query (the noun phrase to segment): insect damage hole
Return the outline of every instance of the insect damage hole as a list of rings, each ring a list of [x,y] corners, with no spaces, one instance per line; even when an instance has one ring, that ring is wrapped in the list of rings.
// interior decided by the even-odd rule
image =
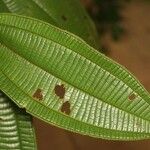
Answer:
[[[63,84],[61,85],[56,85],[54,89],[56,95],[61,99],[63,99],[65,95],[65,91],[66,93],[65,88]]]
[[[33,95],[33,98],[35,98],[39,100],[42,100],[43,98],[42,90],[41,89],[37,89]]]
[[[67,101],[63,103],[61,107],[61,112],[65,113],[65,114],[69,115],[71,111],[70,109],[70,105],[69,101]]]
[[[136,99],[134,98],[138,97],[133,93],[129,95],[128,98],[128,99],[132,101]]]

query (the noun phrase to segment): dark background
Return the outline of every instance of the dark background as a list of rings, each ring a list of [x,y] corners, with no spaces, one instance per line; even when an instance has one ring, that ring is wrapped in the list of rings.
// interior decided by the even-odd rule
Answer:
[[[95,0],[95,2],[88,0],[81,0],[94,20],[97,26],[99,32],[100,38],[100,43],[103,49],[104,53],[121,64],[125,66],[129,70],[137,77],[150,93],[150,0],[140,0],[121,1],[113,0]],[[129,142],[114,141],[110,141],[99,139],[92,138],[73,133],[54,127],[36,119],[34,119],[34,125],[36,129],[38,148],[40,150],[102,150],[150,150],[150,140],[137,141]]]

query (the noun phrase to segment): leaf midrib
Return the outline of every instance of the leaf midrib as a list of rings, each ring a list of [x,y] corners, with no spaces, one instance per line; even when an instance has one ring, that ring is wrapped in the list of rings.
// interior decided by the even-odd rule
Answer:
[[[142,94],[140,93],[139,93],[129,85],[126,83],[120,78],[112,73],[108,70],[102,66],[101,66],[95,62],[94,62],[88,58],[86,56],[76,52],[77,51],[75,51],[71,49],[67,46],[60,43],[52,39],[48,39],[48,38],[36,32],[36,33],[27,29],[21,28],[22,27],[17,27],[13,25],[3,24],[5,23],[0,23],[3,26],[13,27],[17,29],[22,29],[20,30],[26,31],[32,34],[36,35],[45,39],[49,41],[51,41],[70,50],[71,50],[75,53],[80,55],[88,60],[92,63],[94,63],[98,66],[100,67],[105,71],[106,71],[113,76],[121,81],[127,86],[135,92],[133,93],[135,93],[149,105],[150,104],[147,100],[146,98],[146,100],[142,98]],[[36,21],[40,21],[38,22],[42,23],[47,26],[51,26],[54,30],[55,29],[60,32],[61,31],[62,31],[68,35],[73,35],[71,36],[75,39],[76,38],[80,41],[75,40],[79,43],[83,43],[82,42],[86,44],[87,44],[86,42],[79,37],[73,34],[66,31],[67,30],[60,29],[50,24],[39,20],[34,18],[33,20]],[[140,83],[136,81],[136,85],[137,83],[139,88],[139,85],[142,86],[142,90],[147,97],[150,98],[147,94],[149,94]],[[96,54],[104,57],[110,61],[110,59],[104,55],[100,53],[96,53]],[[112,63],[114,63],[120,67],[120,69],[125,69],[126,71],[126,69],[122,67],[122,66],[115,62]],[[98,52],[95,49],[90,46],[89,46],[93,52]],[[131,73],[127,71],[127,72],[124,73],[129,73],[131,77],[135,80],[136,80]],[[30,17],[23,17],[30,20],[31,21]],[[16,16],[15,14],[14,16]]]
[[[148,122],[150,121],[146,119],[138,116],[139,115],[134,114],[130,112],[127,112],[127,111],[112,104],[110,104],[107,102],[94,96],[91,94],[91,95],[87,92],[81,89],[80,89],[73,85],[69,83],[69,84],[77,89],[78,89],[83,92],[86,93],[90,96],[94,97],[99,100],[103,102],[108,104],[109,105],[114,107],[120,110],[129,114],[138,117],[136,118],[141,118],[142,120],[146,120]],[[3,43],[3,45],[9,49],[11,52],[12,50],[14,54],[17,55],[28,62],[29,62],[38,68],[42,69],[43,70],[47,73],[52,75],[57,78],[63,81],[64,81],[64,80],[54,75],[52,74],[54,73],[51,73],[39,66],[38,66],[32,62],[28,61],[29,60],[23,57],[17,53],[11,48]],[[5,73],[2,74],[4,74],[8,77]],[[14,84],[19,88],[15,83]],[[67,83],[66,80],[65,82]],[[23,91],[22,89],[21,91]]]
[[[32,34],[36,35],[45,39],[49,41],[51,41],[57,44],[66,48],[70,50],[72,50],[72,49],[69,48],[69,47],[62,45],[61,44],[57,42],[52,39],[49,39],[37,33],[35,33],[26,29],[22,29],[23,28],[18,27],[5,24],[1,23],[3,27],[4,26],[13,27],[17,29],[21,29],[24,31],[26,31]],[[91,62],[91,63],[95,63],[95,64],[103,69],[103,70],[108,72],[109,74],[114,76],[116,78],[123,82],[126,86],[130,87],[134,92],[136,90],[134,90],[121,79],[114,75],[113,75],[114,74],[109,72],[111,71],[109,71],[101,66],[100,66],[94,62],[93,62],[89,59],[83,55],[80,54],[80,56],[84,57],[85,58]],[[22,57],[22,56],[15,52],[14,51],[13,49],[9,47],[11,49],[12,49],[13,52],[17,54],[21,57]],[[51,74],[53,73],[47,71],[41,67],[40,68],[42,69]],[[135,93],[142,99],[143,99],[136,91]],[[78,53],[73,50],[73,51],[74,53],[78,54]],[[8,46],[7,45],[3,43],[7,48]],[[33,63],[36,67],[37,65],[32,62],[32,65]],[[145,102],[148,104],[149,104],[147,101]],[[62,80],[62,79],[58,77],[58,78]],[[27,58],[26,60],[28,60]]]
[[[102,66],[101,66],[95,62],[94,62],[88,58],[86,56],[76,52],[77,51],[75,51],[71,49],[65,45],[65,46],[62,44],[61,44],[58,42],[52,39],[49,39],[42,35],[38,33],[36,33],[27,29],[25,29],[11,25],[3,24],[5,23],[0,23],[2,26],[15,27],[13,28],[20,29],[29,33],[36,35],[45,39],[49,41],[51,41],[70,50],[71,50],[75,53],[78,54],[88,60],[92,63],[94,63],[98,66],[100,67],[105,71],[106,71],[111,75],[117,79],[118,79],[124,83],[124,85],[128,86],[131,90],[132,88],[132,92],[133,90],[135,94],[136,92],[136,96],[137,95],[142,99],[149,105],[148,101],[142,98],[141,94],[140,94],[134,89],[129,85],[122,80],[122,79],[117,76],[116,76],[108,70]],[[57,29],[59,28],[52,26],[54,25],[50,25],[56,29]],[[64,31],[67,35],[68,33],[69,32]],[[38,65],[36,65],[32,62],[36,67]],[[133,76],[129,73],[132,77],[133,79]],[[41,69],[46,70],[44,69],[40,67]],[[8,46],[4,44],[6,47]],[[144,93],[145,95],[145,91],[143,91]],[[79,36],[78,39],[80,40]],[[23,56],[18,55],[21,57]],[[122,68],[121,66],[118,67]],[[84,41],[83,41],[84,43],[86,42]],[[46,71],[46,72],[50,73],[47,71]],[[76,37],[75,34],[74,36]],[[98,54],[101,55],[103,54]],[[91,95],[93,96],[92,93]],[[34,20],[36,20],[35,18]],[[105,57],[104,55],[103,57]],[[26,60],[28,60],[27,58]],[[83,89],[82,91],[84,91]]]
[[[87,94],[92,96],[96,98],[97,99],[99,99],[98,97],[92,94],[89,94],[88,91],[82,90],[84,89],[79,88],[76,86],[67,81],[65,81],[65,80],[61,78],[49,71],[40,66],[39,66],[34,63],[33,62],[33,61],[28,60],[28,58],[21,57],[23,56],[17,53],[10,47],[3,42],[1,40],[1,44],[2,42],[4,46],[5,45],[6,48],[7,46],[9,50],[14,52],[15,54],[20,56],[20,57],[25,59],[25,60],[29,62],[35,66],[43,70],[49,74],[53,75],[54,76],[63,81],[64,81],[77,89],[81,90],[82,92],[87,93]],[[1,23],[0,24],[2,24],[2,26],[7,26],[12,28],[13,27],[17,29],[17,30],[19,29],[35,35],[36,36],[42,37],[43,38],[49,41],[51,41],[61,46],[65,46],[63,47],[70,49],[68,50],[72,50],[73,49],[71,49],[66,46],[62,45],[58,42],[55,41],[51,39],[49,39],[37,33],[35,33],[26,29],[23,29],[19,27],[14,26]],[[111,104],[104,100],[100,99],[100,100],[119,109],[127,113],[129,113],[129,112],[128,112],[125,110],[116,106],[113,104]],[[102,69],[107,71],[108,73],[112,75],[116,78],[123,82],[126,86],[128,86],[124,81],[112,74],[107,70],[102,67],[101,67]],[[142,98],[136,91],[135,93],[140,96],[140,98],[144,100],[148,105],[149,103]],[[91,60],[80,54],[83,57],[87,59],[92,63],[94,63]],[[138,116],[135,114],[130,112],[130,113],[131,114],[137,117],[138,117],[140,116]],[[145,121],[146,119],[149,123],[149,120],[145,118],[144,119]],[[76,54],[78,54],[78,53],[73,50]],[[134,91],[130,86],[129,87]],[[142,119],[144,118],[140,117],[141,119]],[[99,66],[98,63],[97,65]]]

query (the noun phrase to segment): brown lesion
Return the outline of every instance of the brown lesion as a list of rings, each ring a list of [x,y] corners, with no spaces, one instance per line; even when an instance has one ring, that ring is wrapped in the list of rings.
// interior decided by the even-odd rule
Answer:
[[[65,101],[64,103],[64,99],[66,91],[64,84],[58,85],[59,84],[55,85],[54,91],[55,93],[62,101],[63,102],[61,107],[60,110],[61,112],[67,114],[65,115],[69,115],[71,111],[70,108],[70,102],[69,101]]]
[[[62,85],[56,85],[54,89],[55,94],[61,99],[63,99],[65,95],[66,90],[65,89],[64,84],[60,84]]]
[[[131,101],[136,100],[134,99],[138,96],[133,93],[131,93],[128,97],[129,100]]]
[[[64,114],[69,115],[71,111],[70,109],[70,105],[69,101],[67,101],[63,103],[61,107],[61,112],[66,113]]]
[[[39,88],[34,92],[33,97],[34,98],[38,100],[42,100],[43,98],[42,90]]]

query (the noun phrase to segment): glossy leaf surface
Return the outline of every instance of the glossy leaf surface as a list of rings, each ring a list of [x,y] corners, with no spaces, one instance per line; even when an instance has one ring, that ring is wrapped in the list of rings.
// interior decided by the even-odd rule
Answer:
[[[27,112],[49,123],[71,131],[99,138],[122,140],[129,140],[150,139],[150,95],[143,87],[126,69],[95,50],[78,37],[72,34],[55,27],[51,25],[32,18],[28,18],[14,15],[2,14],[0,18],[0,88],[19,106],[26,109]]]
[[[31,123],[31,118],[26,113],[26,112],[20,109],[7,97],[0,91],[0,150],[37,150],[36,145],[34,133],[34,130]]]

